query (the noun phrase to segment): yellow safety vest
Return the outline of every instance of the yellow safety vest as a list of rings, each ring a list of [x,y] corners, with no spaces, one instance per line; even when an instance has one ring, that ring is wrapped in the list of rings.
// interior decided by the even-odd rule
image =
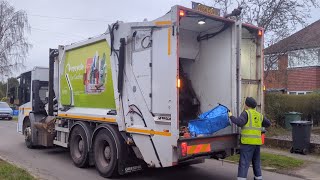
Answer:
[[[242,127],[241,132],[241,142],[242,144],[257,145],[262,145],[262,141],[261,136],[262,127],[263,115],[255,110],[256,109],[248,109],[250,110],[246,110],[248,116],[248,120],[246,124]]]

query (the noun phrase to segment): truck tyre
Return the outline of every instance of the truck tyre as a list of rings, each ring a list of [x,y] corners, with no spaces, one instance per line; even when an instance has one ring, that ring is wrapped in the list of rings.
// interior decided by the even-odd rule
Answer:
[[[118,151],[115,140],[114,136],[110,130],[108,129],[103,129],[99,131],[94,140],[93,150],[94,152],[95,165],[100,175],[106,178],[113,176],[117,176],[118,175],[118,171],[117,164],[118,166],[117,157],[117,151]]]
[[[308,154],[308,150],[304,148],[302,151],[303,156],[304,155],[307,155]]]
[[[71,133],[70,144],[70,154],[74,164],[78,167],[81,168],[87,167],[89,162],[89,158],[88,149],[89,149],[88,144],[88,139],[84,129],[81,126],[77,125],[78,126],[74,127]]]
[[[34,146],[32,142],[32,131],[31,124],[29,119],[25,119],[23,126],[23,132],[25,139],[25,143],[27,147],[27,148],[32,149],[34,148]]]

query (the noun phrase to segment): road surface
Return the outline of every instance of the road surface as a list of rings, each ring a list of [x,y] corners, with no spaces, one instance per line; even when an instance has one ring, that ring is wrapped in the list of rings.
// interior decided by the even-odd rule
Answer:
[[[41,179],[52,180],[71,180],[75,179],[80,180],[96,179],[101,180],[105,180],[105,178],[100,177],[94,167],[83,169],[75,167],[72,162],[68,151],[62,148],[48,149],[27,149],[24,144],[24,137],[16,132],[16,122],[12,121],[0,121],[0,157],[10,162],[14,163],[30,172]],[[192,167],[177,167],[161,169],[151,169],[141,172],[127,175],[120,178],[122,180],[144,180],[179,179],[195,179],[208,180],[217,179],[215,180],[236,179],[237,165],[219,161],[213,160],[207,160],[205,163],[191,166]],[[292,177],[269,172],[263,172],[264,179],[267,180],[298,180],[299,178]],[[251,177],[247,179],[253,179],[252,172],[251,170],[250,173]]]

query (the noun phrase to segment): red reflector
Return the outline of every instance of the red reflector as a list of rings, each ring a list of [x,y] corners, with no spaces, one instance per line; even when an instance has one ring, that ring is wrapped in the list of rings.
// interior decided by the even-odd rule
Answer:
[[[179,10],[179,16],[181,17],[185,16],[185,11],[181,10]]]
[[[262,144],[264,144],[265,140],[265,135],[264,132],[261,136],[262,140]]]
[[[188,143],[184,142],[182,143],[181,144],[181,152],[182,156],[187,156],[187,144]]]
[[[202,153],[206,153],[211,151],[211,144],[197,144],[199,145],[195,145],[187,146],[187,153],[188,155]]]

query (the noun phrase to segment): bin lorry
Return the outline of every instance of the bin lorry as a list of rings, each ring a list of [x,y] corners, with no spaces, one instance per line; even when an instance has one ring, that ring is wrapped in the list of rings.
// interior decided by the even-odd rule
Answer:
[[[61,146],[70,149],[71,159],[76,166],[82,168],[93,164],[102,177],[110,177],[117,174],[121,175],[148,167],[157,168],[175,166],[184,163],[198,163],[207,158],[223,158],[235,154],[238,147],[239,135],[238,129],[232,125],[211,135],[201,136],[184,136],[189,121],[197,118],[199,114],[208,111],[220,103],[228,107],[234,115],[239,115],[242,109],[245,97],[250,96],[258,100],[258,111],[263,111],[263,92],[262,85],[263,65],[262,60],[263,32],[261,28],[246,24],[239,21],[214,15],[180,6],[173,6],[167,14],[152,21],[126,23],[118,21],[108,26],[107,32],[94,38],[49,50],[49,65],[46,98],[42,94],[44,80],[34,78],[28,87],[32,90],[31,111],[23,117],[19,115],[18,129],[25,137],[25,143],[28,148]]]

